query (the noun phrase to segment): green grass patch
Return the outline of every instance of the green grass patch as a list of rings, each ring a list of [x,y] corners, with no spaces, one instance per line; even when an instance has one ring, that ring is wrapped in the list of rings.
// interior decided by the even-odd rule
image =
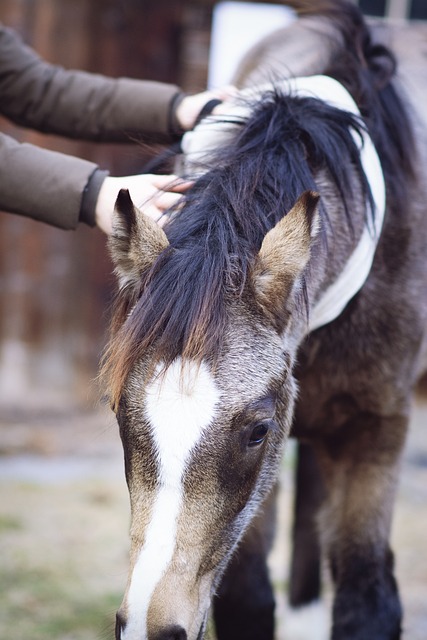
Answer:
[[[18,518],[12,516],[4,515],[0,515],[0,533],[5,532],[14,531],[18,531],[23,530],[24,527],[22,521]]]
[[[58,577],[42,570],[18,571],[9,570],[0,574],[0,636],[12,640],[21,640],[26,637],[35,640],[96,640],[113,637],[114,614],[120,603],[122,594],[105,592],[99,595],[85,593],[84,585],[78,585],[70,576],[69,585],[66,576]]]

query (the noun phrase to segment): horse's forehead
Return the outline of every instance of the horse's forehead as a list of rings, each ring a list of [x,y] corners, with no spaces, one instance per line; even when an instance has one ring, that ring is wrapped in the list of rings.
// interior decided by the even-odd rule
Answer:
[[[199,363],[183,360],[179,357],[166,368],[160,363],[151,379],[144,389],[143,398],[146,417],[159,423],[181,420],[186,422],[187,426],[199,423],[201,430],[208,425],[219,411],[233,411],[263,396],[269,389],[274,380],[282,377],[283,359],[281,350],[269,340],[260,345],[251,341],[247,335],[235,335],[233,339],[233,345],[212,365],[206,360]]]
[[[281,379],[285,362],[282,339],[265,327],[258,326],[255,331],[250,331],[244,326],[240,326],[235,322],[235,329],[228,337],[228,347],[224,352],[223,357],[219,359],[215,372],[217,383],[221,389],[224,403],[230,403],[231,408],[235,402],[238,405],[250,403],[268,392],[273,382]]]
[[[252,331],[241,325],[235,332],[230,333],[219,357],[213,366],[209,360],[197,362],[177,357],[168,367],[161,361],[147,381],[147,372],[150,368],[149,360],[134,369],[127,386],[124,431],[129,435],[125,439],[125,446],[135,450],[143,446],[146,456],[162,463],[164,468],[174,469],[173,460],[177,463],[181,474],[191,461],[198,443],[206,442],[210,448],[216,439],[210,438],[214,428],[216,436],[229,433],[228,425],[237,426],[236,419],[241,415],[244,419],[246,409],[268,395],[275,394],[283,378],[284,359],[281,339],[267,331]]]
[[[243,405],[257,399],[266,393],[274,378],[274,370],[278,368],[273,366],[271,360],[259,357],[251,364],[250,360],[236,355],[222,362],[218,368],[213,368],[206,362],[196,363],[192,361],[183,361],[179,357],[166,368],[160,364],[144,390],[143,404],[145,417],[153,428],[157,444],[161,444],[164,434],[168,434],[172,424],[175,432],[181,424],[180,434],[185,434],[189,446],[198,439],[205,429],[218,415],[241,409]]]
[[[282,377],[283,361],[278,350],[267,342],[260,351],[241,337],[237,335],[233,345],[214,367],[207,361],[198,362],[184,360],[179,357],[168,366],[160,363],[147,383],[137,370],[128,389],[128,396],[131,420],[128,428],[136,433],[148,432],[155,449],[151,450],[157,460],[162,460],[163,468],[174,469],[173,461],[186,466],[195,447],[217,422],[224,426],[254,402],[268,395]]]
[[[165,369],[160,364],[145,390],[145,401],[144,406],[145,416],[150,424],[157,450],[162,456],[170,455],[175,462],[179,459],[184,460],[197,443],[206,427],[213,421],[219,406],[221,394],[210,369],[206,363],[183,362],[179,357],[172,364]]]

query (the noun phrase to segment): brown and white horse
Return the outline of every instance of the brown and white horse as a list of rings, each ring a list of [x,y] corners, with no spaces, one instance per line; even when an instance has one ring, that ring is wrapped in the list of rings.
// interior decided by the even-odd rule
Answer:
[[[412,390],[421,371],[426,350],[427,302],[427,232],[425,171],[427,146],[422,123],[415,136],[416,117],[394,83],[394,57],[384,45],[375,42],[354,4],[344,2],[300,3],[309,13],[256,48],[240,69],[239,84],[248,86],[276,78],[276,82],[243,108],[244,117],[231,115],[233,133],[203,162],[204,170],[164,230],[135,210],[126,191],[119,195],[111,251],[121,286],[104,371],[122,437],[131,505],[131,566],[125,596],[117,617],[116,638],[123,640],[202,640],[212,599],[218,640],[271,640],[274,636],[274,599],[265,561],[273,538],[275,489],[284,445],[290,432],[304,443],[314,479],[299,496],[297,523],[308,522],[307,529],[297,526],[293,602],[300,605],[318,594],[317,531],[335,583],[331,638],[335,640],[397,640],[401,633],[401,608],[388,541],[400,456],[404,444]],[[313,513],[321,501],[318,528],[313,525]],[[285,85],[284,77],[300,77]]]

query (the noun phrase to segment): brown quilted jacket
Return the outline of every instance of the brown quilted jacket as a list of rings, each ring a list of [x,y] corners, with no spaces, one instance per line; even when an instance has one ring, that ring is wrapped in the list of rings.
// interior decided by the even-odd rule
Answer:
[[[173,138],[173,128],[170,121],[172,105],[181,94],[175,85],[121,78],[116,80],[80,71],[67,70],[43,61],[33,50],[26,46],[14,32],[0,24],[0,114],[21,126],[77,139],[114,142],[130,142],[132,137],[149,141],[167,141]],[[75,228],[80,220],[93,224],[95,198],[105,175],[94,163],[27,144],[22,144],[0,132],[0,210],[20,214],[67,229]]]

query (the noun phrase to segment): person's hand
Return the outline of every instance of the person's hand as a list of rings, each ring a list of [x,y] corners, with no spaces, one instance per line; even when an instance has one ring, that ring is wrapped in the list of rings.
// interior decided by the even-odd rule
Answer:
[[[175,116],[179,124],[183,130],[189,130],[195,125],[198,117],[204,106],[208,103],[213,100],[227,101],[232,99],[237,93],[237,89],[231,85],[214,90],[208,90],[197,94],[185,96],[176,108]]]
[[[154,220],[162,227],[167,220],[165,211],[177,203],[181,196],[189,187],[191,183],[180,179],[174,175],[162,175],[143,174],[123,177],[106,177],[100,189],[95,209],[95,221],[97,226],[108,235],[112,233],[112,218],[117,195],[121,189],[128,189],[133,202],[137,207]]]
[[[215,106],[209,115],[201,119],[194,128],[184,133],[181,142],[181,147],[183,155],[182,163],[185,174],[194,178],[205,173],[210,165],[212,157],[216,150],[224,147],[234,138],[244,122],[250,117],[255,101],[245,92],[236,92],[233,95]]]

